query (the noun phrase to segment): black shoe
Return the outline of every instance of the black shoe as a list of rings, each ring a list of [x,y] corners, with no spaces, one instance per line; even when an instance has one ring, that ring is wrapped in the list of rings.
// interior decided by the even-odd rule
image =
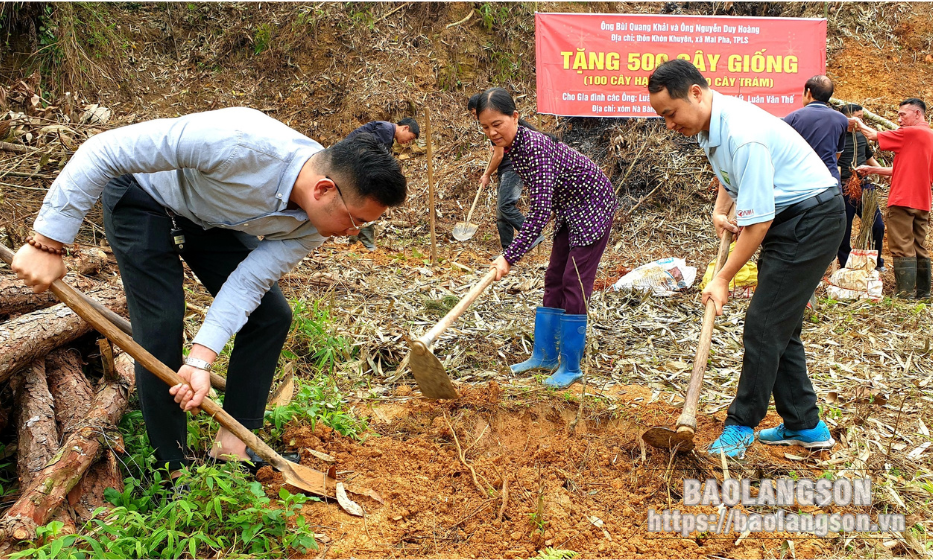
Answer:
[[[249,462],[242,460],[236,460],[233,462],[238,462],[252,474],[254,475],[263,467],[271,465],[265,461],[249,448],[247,448],[246,452],[249,457]],[[300,455],[297,453],[281,453],[280,455],[287,461],[298,464],[300,463]],[[231,461],[214,457],[210,457],[217,463],[227,463]]]

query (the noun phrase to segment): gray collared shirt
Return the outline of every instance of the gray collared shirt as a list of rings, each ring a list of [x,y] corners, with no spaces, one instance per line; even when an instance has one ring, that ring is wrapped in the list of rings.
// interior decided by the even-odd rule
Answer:
[[[257,247],[228,278],[215,299],[194,341],[219,353],[232,335],[239,331],[270,287],[312,250],[327,240],[311,225],[304,210],[287,210],[288,199],[302,166],[323,146],[263,113],[249,108],[229,108],[170,119],[157,119],[108,131],[86,140],[53,183],[34,224],[35,231],[59,242],[72,243],[83,219],[110,180],[131,172],[145,192],[165,207],[207,229],[215,227],[226,228],[262,238]]]

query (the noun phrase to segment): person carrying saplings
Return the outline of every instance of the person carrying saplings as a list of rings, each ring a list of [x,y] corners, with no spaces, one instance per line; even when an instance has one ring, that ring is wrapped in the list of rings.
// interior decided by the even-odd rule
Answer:
[[[880,150],[894,152],[895,156],[892,167],[862,165],[855,170],[860,174],[874,174],[892,177],[887,203],[888,243],[893,259],[897,297],[908,299],[925,299],[930,297],[931,283],[931,263],[928,249],[924,245],[929,232],[931,201],[931,184],[933,180],[933,132],[925,120],[926,104],[918,98],[910,98],[901,102],[898,111],[898,130],[878,132],[859,120],[859,129],[869,140],[877,141]]]
[[[852,120],[849,125],[845,145],[838,161],[841,180],[843,187],[847,221],[843,239],[838,252],[838,262],[841,267],[845,266],[851,251],[851,237],[852,223],[856,214],[864,220],[861,200],[852,200],[846,192],[846,185],[852,177],[853,168],[864,165],[880,167],[866,138],[858,129],[857,121]],[[880,208],[875,210],[874,220],[872,226],[872,238],[874,247],[878,254],[876,268],[881,272],[886,271],[882,256],[882,251],[885,228]],[[840,110],[842,114],[853,119],[862,119],[864,110],[861,105],[851,103],[842,106]]]
[[[610,181],[591,160],[550,136],[522,126],[513,100],[504,88],[491,88],[482,93],[477,104],[477,114],[484,133],[498,147],[502,147],[528,189],[530,207],[525,222],[515,239],[493,263],[497,271],[496,280],[502,279],[532,246],[553,214],[555,219],[553,247],[545,277],[543,305],[536,310],[533,355],[524,362],[510,367],[515,374],[535,369],[556,370],[544,383],[549,386],[562,389],[582,378],[580,363],[585,348],[588,300],[592,292],[598,266],[609,239],[613,217],[618,204]]]

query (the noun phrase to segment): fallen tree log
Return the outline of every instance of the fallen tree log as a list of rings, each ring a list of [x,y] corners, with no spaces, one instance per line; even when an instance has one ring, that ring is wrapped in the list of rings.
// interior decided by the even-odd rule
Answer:
[[[0,315],[7,315],[27,313],[43,308],[49,307],[58,303],[57,298],[49,291],[38,294],[16,277],[6,276],[0,279]],[[100,282],[94,281],[69,272],[63,280],[73,286],[83,291],[89,291],[99,289],[104,285]]]
[[[104,498],[106,489],[113,488],[119,492],[123,492],[124,488],[123,478],[113,450],[108,449],[103,452],[101,459],[93,465],[77,484],[67,495],[67,500],[77,518],[85,522],[93,518],[95,510],[100,507],[105,507],[109,509],[112,505]]]
[[[52,307],[23,315],[13,320],[0,324],[0,383],[7,381],[11,375],[40,357],[44,357],[53,349],[70,342],[92,330],[91,326],[62,303]],[[126,304],[125,295],[119,289],[108,287],[94,293],[94,297],[113,311],[125,312]]]
[[[58,448],[59,436],[54,417],[54,401],[47,385],[46,361],[41,359],[34,361],[19,381],[16,393],[15,401],[19,417],[18,428],[17,469],[21,487],[27,487],[34,477],[34,473],[41,471]],[[51,517],[63,523],[62,534],[73,534],[76,530],[73,516],[67,509],[59,508]]]
[[[59,441],[54,412],[54,401],[47,384],[45,359],[36,359],[25,371],[15,389],[15,403],[18,413],[17,473],[19,477],[21,487],[27,486],[35,472],[41,471],[58,447]]]
[[[18,541],[36,538],[35,529],[47,522],[95,461],[104,447],[102,442],[112,437],[116,425],[126,409],[135,379],[132,359],[124,353],[116,361],[118,380],[104,384],[97,394],[85,421],[65,441],[45,467],[35,475],[31,483],[23,489],[19,498],[0,521],[0,540],[12,539]]]
[[[72,432],[86,416],[91,406],[94,396],[94,390],[82,371],[83,360],[77,351],[65,349],[57,349],[46,357],[46,374],[49,390],[55,402],[55,408],[54,413],[59,435],[66,436]]]

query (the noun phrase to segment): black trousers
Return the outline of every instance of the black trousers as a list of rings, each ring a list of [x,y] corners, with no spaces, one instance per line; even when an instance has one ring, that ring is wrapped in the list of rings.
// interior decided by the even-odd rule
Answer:
[[[763,240],[758,265],[758,285],[745,317],[744,338],[745,354],[736,397],[730,406],[725,424],[756,427],[765,416],[773,393],[776,408],[788,430],[812,429],[819,421],[816,395],[808,375],[804,348],[800,338],[806,305],[840,245],[846,220],[843,202],[839,195],[823,203],[771,227]]]
[[[110,181],[102,195],[106,235],[119,265],[134,333],[134,340],[170,368],[177,371],[182,365],[184,299],[182,263],[170,239],[172,223],[164,208],[142,190],[131,174]],[[259,306],[236,336],[228,367],[224,409],[249,429],[260,428],[277,362],[291,325],[291,309],[276,283],[263,297]],[[148,435],[160,467],[167,463],[170,469],[176,469],[189,462],[187,448],[187,418],[168,390],[169,386],[137,363],[135,368],[138,393]],[[209,292],[216,296],[229,275],[258,243],[256,239],[234,231],[216,228],[206,230],[183,217],[175,217],[176,223],[184,230],[187,246],[183,258]]]

